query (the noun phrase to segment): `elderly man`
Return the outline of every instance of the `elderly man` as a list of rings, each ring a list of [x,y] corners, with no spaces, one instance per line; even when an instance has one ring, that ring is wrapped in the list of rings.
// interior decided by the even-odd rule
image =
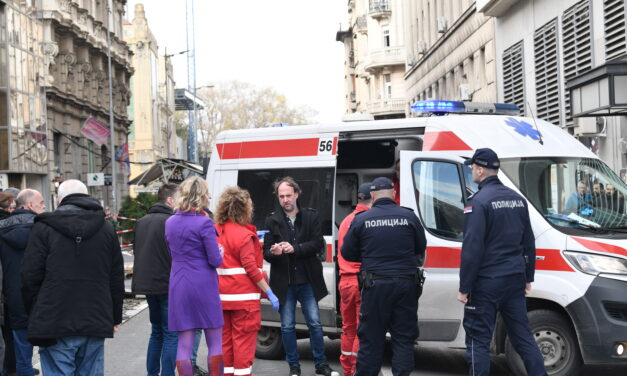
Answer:
[[[34,223],[35,215],[45,212],[45,205],[43,197],[38,191],[31,189],[23,189],[16,198],[16,209],[8,219],[0,221],[0,257],[3,273],[3,292],[7,305],[8,321],[12,330],[16,363],[16,372],[18,376],[35,376],[35,371],[32,365],[33,346],[27,340],[27,327],[28,317],[25,311],[21,294],[21,281],[20,270],[28,240]]]
[[[87,194],[87,188],[81,181],[71,179],[61,184],[58,191],[58,207],[54,212],[42,214],[36,217],[22,265],[22,292],[26,310],[29,314],[28,339],[32,344],[40,346],[40,356],[43,373],[47,375],[104,375],[104,339],[112,337],[122,320],[122,304],[124,292],[123,260],[118,240],[113,228],[105,219],[104,212],[99,202]]]

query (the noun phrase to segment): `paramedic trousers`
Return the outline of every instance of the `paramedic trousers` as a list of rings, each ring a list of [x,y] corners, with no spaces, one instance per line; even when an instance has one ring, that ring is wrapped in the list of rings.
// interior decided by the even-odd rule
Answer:
[[[342,319],[341,351],[340,361],[344,372],[344,376],[351,376],[355,373],[355,368],[359,343],[356,333],[359,322],[359,310],[361,298],[356,274],[346,274],[341,276],[339,287],[339,292],[341,297],[340,308]]]
[[[261,326],[261,314],[259,308],[251,310],[247,309],[235,310],[223,310],[224,324],[222,330],[222,337],[224,364],[224,375],[251,375],[256,346],[257,333]]]
[[[490,345],[495,325],[497,312],[500,312],[505,325],[509,340],[523,360],[528,375],[533,376],[546,375],[543,358],[531,333],[528,321],[524,289],[526,282],[524,273],[515,275],[496,278],[477,278],[464,310],[464,319],[463,324],[466,334],[466,344],[469,367],[469,374],[474,376],[489,375],[490,371]]]
[[[410,376],[414,368],[414,345],[418,335],[418,327],[417,316],[418,302],[416,296],[416,287],[413,279],[391,277],[384,279],[376,279],[372,287],[362,290],[360,313],[360,321],[358,329],[359,347],[355,376],[378,376],[381,367],[386,339],[386,332],[390,333],[392,340],[392,371],[395,376]]]

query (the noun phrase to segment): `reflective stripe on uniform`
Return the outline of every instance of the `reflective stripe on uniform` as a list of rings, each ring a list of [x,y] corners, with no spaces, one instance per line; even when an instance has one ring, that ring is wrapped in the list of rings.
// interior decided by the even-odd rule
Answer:
[[[252,367],[248,367],[250,368],[242,369],[234,369],[234,375],[248,375],[251,373],[252,369]]]
[[[218,268],[217,271],[218,275],[240,275],[247,274],[244,268]],[[264,272],[262,268],[259,268],[260,272]]]
[[[341,351],[341,354],[347,356],[356,356],[359,354],[352,352]]]
[[[232,367],[224,367],[224,369],[223,373],[226,374],[233,374],[234,372],[234,368]]]
[[[249,293],[247,294],[220,294],[220,299],[223,301],[237,301],[254,300],[258,300],[262,297],[260,293]]]

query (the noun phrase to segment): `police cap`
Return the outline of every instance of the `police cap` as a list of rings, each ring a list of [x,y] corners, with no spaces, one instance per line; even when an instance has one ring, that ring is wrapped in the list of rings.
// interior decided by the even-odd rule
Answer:
[[[375,179],[374,179],[370,186],[370,191],[388,190],[394,188],[394,185],[390,179],[383,177],[379,177]]]
[[[492,149],[488,148],[481,148],[477,149],[472,157],[464,162],[464,164],[469,166],[473,164],[473,163],[484,168],[497,169],[500,167],[500,161],[496,153]]]

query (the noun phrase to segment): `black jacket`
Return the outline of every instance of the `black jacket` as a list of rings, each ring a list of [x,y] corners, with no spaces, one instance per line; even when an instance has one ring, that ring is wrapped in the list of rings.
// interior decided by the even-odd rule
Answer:
[[[105,338],[113,338],[113,326],[122,322],[122,305],[124,293],[123,259],[118,239],[111,224],[105,221],[103,209],[96,199],[83,194],[73,194],[64,198],[57,211],[37,215],[25,253],[22,268],[22,293],[26,310],[29,315],[28,328],[28,339],[33,345],[50,345],[55,339],[70,336],[87,336]]]
[[[23,303],[21,289],[22,285],[20,271],[25,251],[34,221],[36,213],[25,209],[16,209],[10,217],[0,221],[0,259],[2,266],[3,274],[2,283],[4,287],[3,292],[4,300],[7,306],[8,318],[11,329],[26,329],[28,318]]]
[[[5,210],[1,209],[0,210],[0,220],[7,218],[11,215],[11,213]]]
[[[133,271],[132,290],[134,294],[155,295],[168,294],[169,279],[171,264],[171,256],[165,238],[165,222],[173,213],[172,209],[166,205],[161,203],[157,203],[150,208],[147,215],[141,218],[135,227],[134,254],[134,264]]]
[[[324,245],[318,213],[312,208],[299,209],[295,222],[296,226],[300,229],[295,244],[291,244],[294,248],[294,253],[289,255],[285,254],[275,256],[270,251],[270,247],[275,243],[290,240],[288,227],[283,210],[278,209],[266,218],[265,227],[269,232],[264,235],[264,259],[271,264],[270,279],[270,286],[282,305],[285,303],[289,283],[290,265],[294,264],[296,258],[302,259],[304,267],[313,290],[316,301],[320,300],[328,294],[322,271],[322,265],[316,255]]]

